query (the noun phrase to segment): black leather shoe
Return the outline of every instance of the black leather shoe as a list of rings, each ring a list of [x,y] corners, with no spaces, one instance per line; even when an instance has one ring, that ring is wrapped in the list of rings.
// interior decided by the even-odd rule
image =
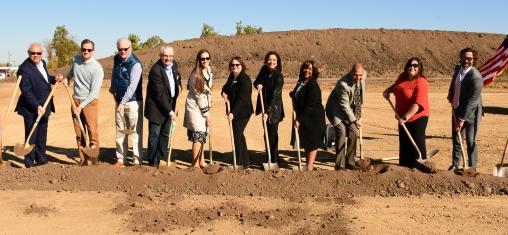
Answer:
[[[346,169],[351,170],[360,170],[360,167],[359,167],[355,165],[348,165],[347,164]]]
[[[458,171],[459,169],[459,167],[454,165],[451,165],[448,169],[448,171]]]

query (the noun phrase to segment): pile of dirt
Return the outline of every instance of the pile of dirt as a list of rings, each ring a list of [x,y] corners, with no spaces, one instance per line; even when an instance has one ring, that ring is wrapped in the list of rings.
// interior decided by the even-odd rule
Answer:
[[[475,177],[462,177],[446,171],[429,174],[415,172],[393,165],[385,173],[379,174],[357,171],[341,171],[321,170],[301,173],[284,169],[278,172],[267,172],[252,169],[236,172],[227,168],[210,175],[203,171],[189,168],[173,170],[148,167],[113,168],[108,164],[103,163],[95,166],[85,167],[70,165],[52,164],[30,169],[3,168],[0,172],[0,190],[7,190],[72,191],[121,192],[127,194],[127,200],[121,202],[113,209],[113,213],[129,215],[129,231],[163,233],[184,228],[195,229],[204,224],[220,221],[235,221],[241,225],[272,229],[284,223],[308,224],[299,228],[298,233],[311,234],[321,229],[333,233],[345,233],[345,227],[341,207],[332,205],[351,204],[353,198],[364,196],[383,197],[436,195],[440,197],[508,195],[508,179],[482,174]],[[319,213],[306,208],[307,202],[322,203],[331,207]],[[262,207],[266,198],[279,200],[276,207]],[[192,197],[197,201],[202,197],[209,198],[201,203],[186,205],[186,200]],[[251,198],[252,205],[240,204],[238,198]],[[27,209],[27,213],[42,213],[38,206]],[[42,208],[45,214],[52,208]]]
[[[263,33],[258,35],[224,36],[175,41],[170,44],[175,48],[175,59],[179,62],[183,78],[187,79],[193,67],[197,51],[201,49],[208,49],[211,53],[213,70],[217,79],[226,79],[229,59],[238,54],[244,59],[251,76],[256,76],[266,52],[273,50],[281,54],[284,75],[291,80],[297,78],[300,65],[304,60],[312,59],[318,62],[321,68],[321,77],[328,78],[336,78],[349,71],[351,65],[357,61],[365,64],[371,76],[380,77],[389,76],[390,78],[400,73],[406,60],[414,56],[422,57],[427,75],[435,77],[449,76],[453,67],[458,61],[458,52],[468,45],[478,50],[480,64],[493,54],[505,36],[498,34],[442,31],[432,30],[390,30],[382,29],[343,29],[303,30]],[[146,78],[150,68],[158,59],[158,48],[154,49],[142,49],[135,52],[142,62],[144,73]],[[104,67],[106,79],[110,79],[113,60],[111,56],[99,60]],[[68,71],[69,67],[65,67],[57,70],[64,73]]]

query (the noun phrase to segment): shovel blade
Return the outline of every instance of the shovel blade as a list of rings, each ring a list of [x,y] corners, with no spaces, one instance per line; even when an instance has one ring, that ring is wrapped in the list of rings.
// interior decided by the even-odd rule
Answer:
[[[425,168],[429,171],[431,172],[429,173],[434,173],[438,171],[436,164],[433,162],[429,160],[431,159],[427,159],[425,160],[418,160],[418,161],[421,165],[421,166]]]
[[[136,133],[136,131],[132,130],[119,130],[119,132],[125,135],[130,135]]]
[[[86,147],[85,148],[81,148],[81,150],[83,153],[85,155],[90,158],[94,159],[98,159],[99,153],[99,152],[98,148],[94,148]]]
[[[301,166],[301,170],[300,167],[298,165],[296,166],[292,166],[292,170],[294,171],[298,171],[303,172],[308,171],[307,167]]]
[[[265,171],[275,170],[279,170],[279,166],[278,163],[263,163],[263,167]]]
[[[32,151],[35,146],[34,144],[30,145],[26,145],[23,143],[17,143],[14,148],[14,154],[17,156],[24,156],[28,154]]]
[[[508,167],[499,166],[501,165],[499,163],[497,166],[493,168],[493,176],[502,177],[508,177]]]

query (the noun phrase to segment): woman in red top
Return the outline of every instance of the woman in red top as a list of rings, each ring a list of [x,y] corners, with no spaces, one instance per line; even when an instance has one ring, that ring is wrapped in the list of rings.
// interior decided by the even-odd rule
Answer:
[[[399,165],[408,167],[413,169],[417,167],[418,154],[407,135],[400,125],[404,123],[411,134],[419,149],[424,160],[427,155],[425,141],[425,131],[428,123],[429,111],[428,93],[429,87],[428,82],[424,75],[424,69],[422,61],[418,57],[413,57],[405,63],[404,70],[393,85],[389,86],[382,94],[388,100],[390,93],[394,93],[396,102],[395,109],[399,117]]]

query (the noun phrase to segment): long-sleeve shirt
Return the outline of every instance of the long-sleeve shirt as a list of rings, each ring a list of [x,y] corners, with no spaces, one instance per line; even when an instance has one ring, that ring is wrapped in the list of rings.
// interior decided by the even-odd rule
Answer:
[[[123,104],[127,103],[135,92],[137,88],[140,81],[141,76],[142,72],[142,68],[140,63],[135,63],[137,64],[134,64],[131,70],[130,76],[130,80],[129,84],[123,97],[122,96],[121,104]]]
[[[102,67],[100,63],[93,58],[91,58],[85,62],[82,56],[76,56],[74,59],[74,64],[69,72],[67,77],[74,80],[74,98],[77,99],[84,100],[78,107],[83,108],[91,102],[98,97],[102,84],[104,77],[104,72]]]

